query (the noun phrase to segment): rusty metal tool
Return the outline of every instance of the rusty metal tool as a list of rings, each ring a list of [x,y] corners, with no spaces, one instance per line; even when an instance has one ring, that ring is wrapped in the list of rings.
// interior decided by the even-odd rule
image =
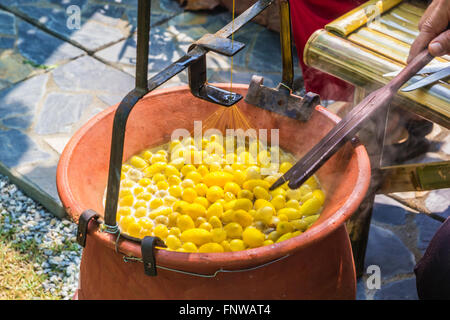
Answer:
[[[246,102],[261,108],[293,118],[302,121],[307,121],[316,105],[320,104],[320,99],[319,95],[309,92],[303,97],[292,94],[293,80],[294,75],[293,70],[293,61],[292,52],[290,12],[288,0],[279,0],[280,10],[280,36],[282,59],[282,80],[276,88],[267,87],[263,85],[264,78],[260,76],[254,75],[251,80],[247,94],[245,98]]]
[[[361,128],[365,125],[366,121],[380,112],[387,108],[398,90],[413,76],[434,58],[425,49],[394,78],[385,86],[371,93],[356,106],[317,144],[299,161],[271,186],[269,190],[273,190],[287,182],[289,187],[293,189],[297,188],[302,184],[334,154],[348,141],[352,139]]]

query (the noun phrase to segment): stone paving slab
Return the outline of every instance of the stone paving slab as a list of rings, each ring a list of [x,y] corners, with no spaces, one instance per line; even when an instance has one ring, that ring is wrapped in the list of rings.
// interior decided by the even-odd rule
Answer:
[[[367,272],[358,280],[357,291],[357,299],[365,300],[378,299],[382,299],[378,292],[382,291],[394,282],[405,279],[415,279],[413,269],[421,254],[415,248],[415,240],[417,236],[414,219],[418,214],[411,211],[406,207],[385,195],[376,195],[372,215],[372,222],[370,228],[369,237],[366,251],[365,270],[369,270],[370,266],[375,266],[379,267],[381,279],[381,287],[378,289],[373,289],[367,284],[372,274]],[[415,294],[415,286],[414,292],[404,291],[397,292],[395,299],[404,299]],[[407,240],[410,236],[411,240]]]
[[[441,223],[402,204],[385,195],[376,195],[367,248],[365,264],[366,271],[370,265],[380,266],[381,276],[381,289],[369,289],[366,283],[371,274],[366,273],[358,280],[357,293],[357,299],[401,299],[417,299],[415,284],[414,266],[419,261],[436,231],[440,227]],[[425,202],[433,203],[439,207],[433,207],[433,213],[437,213],[445,218],[450,217],[450,189],[441,189],[428,192]]]
[[[134,79],[130,75],[102,63],[96,59],[89,56],[83,56],[44,74],[33,77],[12,86],[0,92],[0,161],[4,167],[2,173],[16,178],[16,182],[44,205],[48,203],[52,212],[60,216],[64,215],[55,186],[56,168],[59,157],[65,145],[77,129],[89,119],[97,113],[110,105],[102,100],[104,96],[115,97],[108,102],[115,103],[121,101],[118,97],[122,97],[134,87]],[[32,190],[39,189],[37,193]]]
[[[112,1],[102,0],[3,0],[0,3],[0,8],[16,14],[40,26],[64,39],[73,43],[89,52],[93,52],[126,38],[135,32],[137,20],[137,0],[118,0]],[[182,8],[178,5],[177,1],[169,0],[152,1],[151,25],[156,25],[182,12]],[[67,8],[71,6],[77,6],[72,10]],[[79,12],[78,21],[75,15]]]
[[[7,175],[24,191],[60,217],[64,215],[56,190],[55,179],[57,162],[64,147],[75,131],[94,115],[106,107],[119,102],[134,85],[136,38],[136,0],[1,0],[0,9],[0,173]],[[368,289],[366,283],[369,275],[365,274],[358,282],[357,299],[417,299],[413,269],[440,224],[417,211],[429,211],[445,217],[449,217],[450,188],[426,192],[407,192],[386,196],[377,194],[367,252],[366,268],[373,264],[381,267],[381,286],[379,290]],[[152,25],[149,70],[150,77],[183,55],[191,43],[207,32],[214,33],[231,20],[229,12],[182,12],[175,0],[162,0],[152,12]],[[235,35],[235,39],[248,45],[233,58],[233,83],[249,83],[252,74],[263,75],[267,86],[276,86],[281,78],[281,61],[279,35],[251,22]],[[430,152],[409,162],[426,162],[438,160],[450,160],[450,143],[448,131],[436,125],[428,137],[433,143]],[[212,82],[230,82],[230,59],[216,54],[208,54],[208,79]],[[78,33],[65,31],[65,9],[73,3],[82,9],[82,29]],[[169,86],[187,84],[187,73],[183,72],[164,85]],[[301,73],[295,55],[295,74],[301,81]],[[88,55],[95,51],[94,57]]]
[[[0,91],[0,150],[5,151],[0,155],[1,171],[55,214],[60,216],[64,214],[56,191],[55,176],[57,161],[64,147],[74,132],[95,114],[108,106],[119,102],[134,85],[134,57],[120,56],[120,64],[109,60],[110,66],[86,55],[84,51],[47,32],[40,24],[32,25],[12,12],[0,11],[1,30],[0,39],[14,38],[14,45],[5,52],[12,52],[23,59],[31,60],[31,65],[25,64],[31,71],[18,80],[11,79],[8,72],[1,72],[0,79],[9,87]],[[230,14],[222,12],[214,15],[186,13],[180,18],[176,17],[162,27],[154,27],[150,60],[150,74],[157,72],[183,54],[191,43],[206,32],[214,32],[231,20]],[[245,34],[264,34],[265,29],[252,23],[241,35],[239,39],[250,43],[249,49],[255,47],[255,40]],[[21,4],[49,9],[55,4],[60,5],[61,1],[41,2],[10,0],[1,5]],[[209,61],[213,70],[228,69],[230,62],[219,55],[212,54]],[[276,33],[270,32],[270,36],[263,36],[274,43],[277,52],[276,61],[280,66],[279,37]],[[235,68],[242,67],[245,71],[248,65],[243,57],[253,57],[250,49],[239,58],[235,58]],[[176,77],[164,86],[186,84],[186,74]],[[175,46],[170,46],[173,42],[167,33],[171,36],[175,34],[180,43]],[[281,74],[272,67],[269,72],[281,79]],[[92,20],[107,22],[106,17],[98,16]],[[6,65],[8,61],[3,55],[0,59],[0,65]],[[121,68],[124,59],[128,59],[128,68]],[[135,44],[125,52],[135,53]],[[237,71],[235,78],[248,73]],[[87,1],[79,1],[76,5],[85,6]],[[116,46],[112,44],[110,52],[114,52]],[[126,1],[121,5],[130,5],[131,1]],[[170,53],[167,47],[175,49]],[[269,79],[265,83],[275,83]],[[119,69],[129,72],[123,74]],[[51,15],[50,21],[56,17]],[[45,42],[41,47],[39,42]],[[14,66],[9,69],[17,70]]]
[[[388,280],[398,275],[411,273],[416,263],[414,256],[398,237],[390,230],[375,225],[371,225],[370,229],[368,246],[365,261],[365,266],[366,268],[371,265],[376,265],[380,267],[382,274],[382,280]]]
[[[6,11],[0,10],[0,90],[34,75],[42,73],[49,69],[54,68],[61,64],[85,54],[84,51],[47,33],[25,21]]]
[[[409,279],[399,280],[388,284],[380,290],[375,293],[374,298],[376,300],[418,300],[417,292],[416,287],[416,281],[413,277]]]
[[[426,207],[429,211],[439,215],[444,218],[450,217],[450,208],[449,204],[450,200],[450,189],[441,189],[429,192],[424,202]],[[426,249],[430,241],[437,230],[440,227],[441,223],[435,220],[431,219],[423,215],[419,215],[415,218],[415,222],[418,228],[419,233],[417,241],[417,247],[423,254]]]
[[[227,12],[202,13],[204,12],[185,12],[150,30],[150,51],[148,63],[149,78],[181,57],[185,55],[190,45],[206,33],[215,33],[231,21],[231,14]],[[233,83],[249,83],[253,74],[257,74],[265,77],[264,84],[271,87],[276,87],[281,80],[281,52],[279,35],[255,23],[250,22],[235,34],[234,39],[246,44],[245,48],[233,57]],[[97,52],[95,56],[105,62],[123,70],[134,76],[135,72],[136,52],[136,45],[137,37],[135,33],[131,38],[124,40]],[[230,82],[231,58],[211,52],[207,54],[208,82]],[[302,78],[295,49],[294,54],[294,73],[297,78]],[[183,82],[187,83],[187,70],[178,75]]]
[[[415,283],[414,266],[421,258],[441,223],[422,213],[430,212],[445,218],[450,217],[450,188],[430,191],[397,193],[389,195],[376,195],[373,213],[365,264],[366,269],[369,265],[380,265],[381,277],[381,289],[369,289],[366,283],[370,275],[366,273],[358,282],[358,299],[366,299],[385,300],[398,299],[403,300],[418,299]],[[430,150],[426,153],[408,161],[405,163],[424,163],[438,161],[450,161],[450,151],[445,148],[450,136],[450,130],[434,124],[432,131],[426,137],[431,143]]]

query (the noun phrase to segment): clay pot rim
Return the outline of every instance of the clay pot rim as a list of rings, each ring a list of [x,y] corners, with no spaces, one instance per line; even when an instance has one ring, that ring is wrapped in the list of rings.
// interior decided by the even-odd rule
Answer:
[[[364,146],[360,145],[353,149],[357,159],[358,176],[355,187],[349,197],[336,212],[320,224],[311,227],[308,231],[288,240],[268,246],[254,248],[236,252],[212,253],[189,253],[170,251],[162,249],[155,249],[155,256],[158,265],[185,271],[196,270],[196,265],[210,266],[212,270],[226,269],[231,270],[250,268],[283,258],[326,237],[340,226],[350,217],[360,204],[368,189],[370,181],[370,163],[368,155]],[[77,223],[78,217],[86,208],[81,208],[75,199],[68,184],[68,178],[67,171],[72,153],[82,137],[99,121],[116,110],[118,103],[100,112],[92,118],[74,134],[67,144],[62,153],[58,164],[56,180],[58,193],[67,213]],[[141,248],[139,243],[121,237],[116,247],[116,236],[108,233],[102,232],[91,223],[89,230],[89,235],[94,236],[104,245],[125,255],[141,258]],[[153,96],[170,94],[177,91],[189,91],[189,87],[185,85],[168,88],[158,89],[146,95],[142,100],[147,99]],[[321,106],[317,106],[316,110],[330,120],[336,123],[340,121],[339,117]],[[233,84],[234,88],[247,89],[249,85],[243,84]],[[230,84],[213,84],[219,87],[228,88]]]

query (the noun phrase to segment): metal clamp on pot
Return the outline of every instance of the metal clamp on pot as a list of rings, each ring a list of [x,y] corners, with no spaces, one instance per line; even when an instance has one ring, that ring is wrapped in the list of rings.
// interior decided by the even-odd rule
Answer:
[[[315,106],[320,105],[320,98],[318,94],[309,92],[303,97],[293,94],[293,85],[294,75],[291,34],[291,23],[289,2],[286,0],[281,0],[279,8],[280,10],[280,39],[282,58],[282,80],[276,88],[270,88],[263,85],[264,78],[260,76],[254,75],[251,80],[248,92],[245,98],[245,101],[263,109],[273,112],[301,121],[308,121]]]
[[[207,83],[207,78],[206,55],[202,55],[202,57],[188,67],[189,84],[192,94],[197,97],[220,105],[228,107],[232,106],[244,97],[239,94],[218,88]],[[245,44],[231,40],[222,36],[210,34],[206,34],[192,45],[190,47],[188,51],[193,51],[206,52],[211,51],[228,56],[233,56],[245,47]]]

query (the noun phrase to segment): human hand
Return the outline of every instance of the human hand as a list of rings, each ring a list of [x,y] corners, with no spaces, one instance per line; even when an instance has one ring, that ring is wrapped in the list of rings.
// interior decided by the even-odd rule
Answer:
[[[436,56],[441,56],[450,53],[450,31],[449,27],[450,23],[450,0],[434,0],[427,9],[419,22],[419,34],[413,43],[411,47],[407,61],[408,63],[420,52],[427,47],[431,55]]]

